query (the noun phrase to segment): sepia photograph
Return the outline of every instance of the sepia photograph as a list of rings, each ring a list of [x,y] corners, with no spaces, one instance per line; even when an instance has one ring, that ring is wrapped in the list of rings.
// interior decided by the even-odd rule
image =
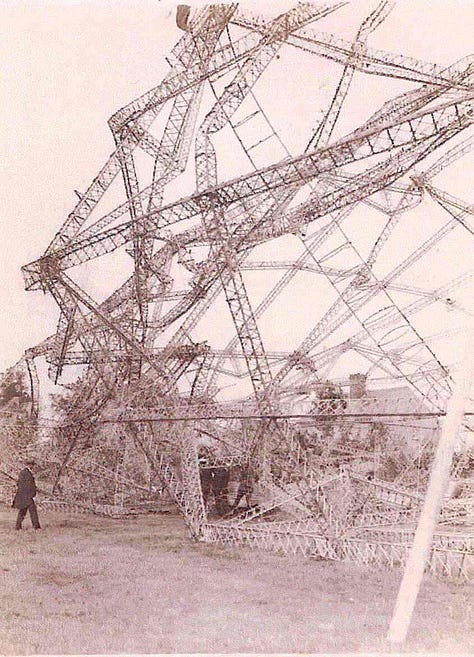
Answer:
[[[0,0],[0,141],[2,205],[0,257],[0,655],[474,655],[474,0],[252,0],[178,3],[174,0]]]

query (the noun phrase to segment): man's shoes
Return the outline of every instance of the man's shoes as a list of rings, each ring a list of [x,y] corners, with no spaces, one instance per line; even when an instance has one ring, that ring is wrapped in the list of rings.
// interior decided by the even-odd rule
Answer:
[[[35,527],[35,529],[34,527],[35,531],[41,530],[43,528],[39,527]]]

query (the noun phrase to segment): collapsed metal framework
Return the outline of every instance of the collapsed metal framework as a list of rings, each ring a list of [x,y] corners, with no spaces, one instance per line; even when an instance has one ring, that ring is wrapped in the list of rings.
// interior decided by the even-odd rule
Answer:
[[[82,368],[60,428],[44,429],[35,450],[51,468],[51,507],[60,504],[74,475],[80,484],[69,505],[117,513],[117,497],[167,492],[181,510],[193,536],[201,539],[381,564],[403,563],[420,500],[412,488],[362,476],[352,467],[364,450],[359,442],[350,458],[350,439],[360,422],[366,427],[394,415],[409,415],[414,423],[442,414],[451,388],[450,373],[411,321],[414,316],[440,300],[455,304],[450,294],[471,280],[473,272],[464,272],[429,291],[403,282],[403,276],[456,231],[472,236],[472,206],[434,185],[433,178],[470,152],[473,146],[473,59],[469,56],[447,67],[369,48],[366,40],[391,12],[394,2],[382,0],[363,22],[352,42],[308,27],[344,7],[342,2],[301,3],[272,20],[249,15],[234,4],[208,6],[194,11],[179,6],[177,22],[183,33],[167,60],[171,69],[160,84],[116,112],[109,121],[116,148],[84,192],[41,258],[23,267],[26,289],[50,293],[61,311],[56,333],[24,354],[32,384],[32,413],[39,413],[35,359],[46,358],[50,378],[57,383],[67,365]],[[264,75],[291,49],[341,66],[333,94],[300,155],[290,154],[259,94]],[[410,384],[416,401],[408,409],[335,397],[319,400],[311,418],[316,431],[308,445],[301,440],[297,420],[286,398],[297,390],[314,391],[323,386],[332,367],[350,353],[367,362],[367,372]],[[285,352],[266,349],[262,319],[299,277],[309,273],[324,281],[327,304],[297,347]],[[410,82],[410,89],[385,102],[374,114],[343,136],[335,137],[356,73]],[[429,197],[447,216],[441,225],[427,223],[421,242],[387,270],[383,260],[394,232]],[[132,272],[106,299],[87,291],[72,274],[123,249],[131,256]],[[251,478],[241,489],[259,503],[210,516],[206,490],[206,470],[213,480],[231,467]],[[440,532],[433,547],[432,569],[472,577],[473,536],[458,531],[453,535]],[[217,346],[208,320],[227,307],[236,335],[223,346]],[[252,274],[284,272],[257,303],[251,289]],[[279,262],[265,256],[265,248],[281,239],[292,245],[287,258]],[[221,393],[229,379],[249,384],[238,400],[225,401]],[[234,158],[246,163],[247,173],[225,180],[219,172]],[[125,200],[105,212],[107,194],[122,179]],[[367,228],[371,243],[362,249],[352,236],[355,216],[359,232]],[[174,199],[177,187],[191,184],[194,191]],[[413,295],[416,300],[401,304],[399,294]],[[332,458],[337,449],[345,451],[346,460]],[[207,340],[197,337],[207,320]],[[327,446],[314,453],[318,440]]]

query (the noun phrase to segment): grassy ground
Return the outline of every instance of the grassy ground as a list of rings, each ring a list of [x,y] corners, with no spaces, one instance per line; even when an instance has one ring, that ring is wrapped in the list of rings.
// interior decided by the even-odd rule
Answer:
[[[384,640],[399,581],[401,571],[373,571],[364,567],[192,543],[179,516],[150,516],[128,520],[115,520],[42,513],[43,531],[34,533],[27,517],[22,532],[14,532],[15,511],[4,508],[0,510],[0,652],[4,654],[58,653],[243,652],[344,652],[388,650]],[[450,584],[427,578],[421,591],[406,650],[410,651],[469,652],[474,646],[474,586]]]

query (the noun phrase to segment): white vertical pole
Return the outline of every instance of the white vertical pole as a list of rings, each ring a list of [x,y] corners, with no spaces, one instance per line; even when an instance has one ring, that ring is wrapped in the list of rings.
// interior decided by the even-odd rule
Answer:
[[[474,324],[467,328],[468,333],[464,358],[455,387],[447,407],[447,411],[434,460],[424,503],[398,594],[387,638],[393,644],[401,644],[405,641],[430,550],[433,535],[449,480],[453,454],[459,430],[474,377]]]

